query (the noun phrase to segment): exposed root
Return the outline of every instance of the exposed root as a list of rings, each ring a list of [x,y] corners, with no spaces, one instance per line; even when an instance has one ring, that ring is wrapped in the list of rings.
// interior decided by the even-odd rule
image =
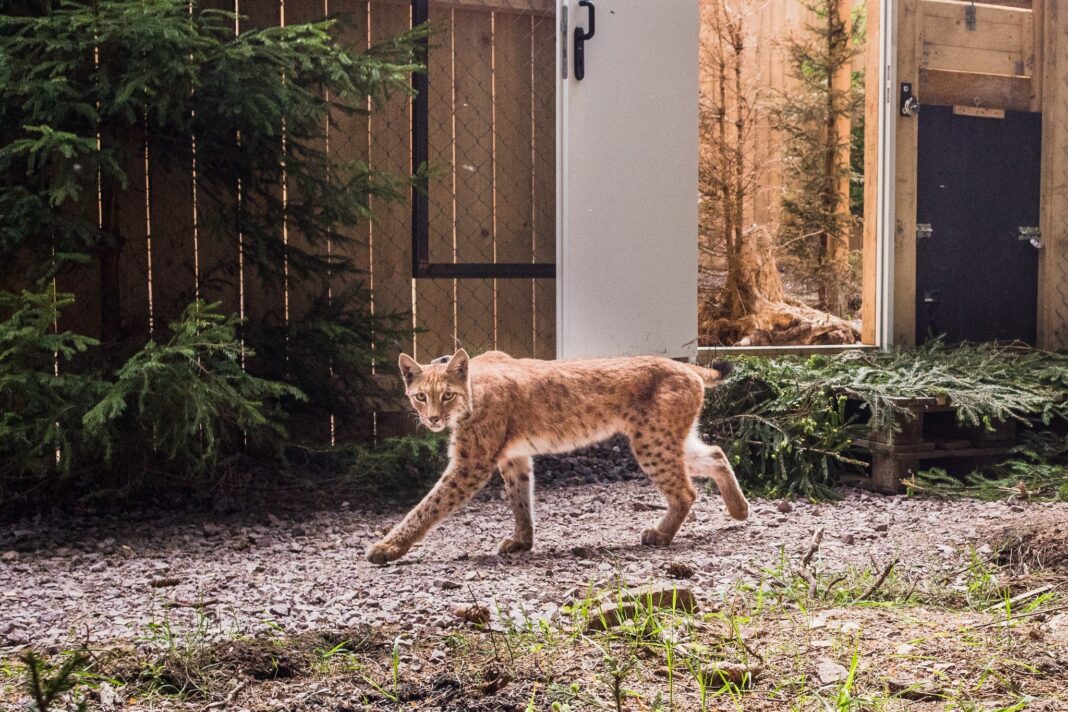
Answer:
[[[761,300],[753,312],[742,317],[732,318],[717,317],[703,306],[700,321],[701,343],[738,346],[810,345],[854,344],[859,342],[860,334],[851,323],[839,317],[796,302],[777,302]]]

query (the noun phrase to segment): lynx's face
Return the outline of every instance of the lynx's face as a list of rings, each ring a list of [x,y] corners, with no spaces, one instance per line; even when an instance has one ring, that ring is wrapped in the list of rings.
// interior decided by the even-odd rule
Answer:
[[[409,399],[421,422],[433,432],[439,432],[448,427],[452,427],[471,410],[471,393],[469,371],[469,359],[467,353],[462,349],[452,356],[447,363],[434,363],[421,365],[404,353],[400,356],[399,365]]]

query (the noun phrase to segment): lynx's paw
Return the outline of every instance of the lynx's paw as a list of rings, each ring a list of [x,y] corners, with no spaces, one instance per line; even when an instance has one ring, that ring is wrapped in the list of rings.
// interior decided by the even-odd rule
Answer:
[[[371,546],[366,553],[366,557],[369,562],[380,565],[399,559],[407,552],[408,549],[395,544],[390,544],[384,541],[379,541]]]
[[[655,528],[649,528],[644,531],[641,538],[641,542],[643,546],[664,547],[669,545],[671,540]]]
[[[509,538],[505,538],[500,543],[497,550],[498,555],[517,553],[532,550],[532,541],[522,541]]]

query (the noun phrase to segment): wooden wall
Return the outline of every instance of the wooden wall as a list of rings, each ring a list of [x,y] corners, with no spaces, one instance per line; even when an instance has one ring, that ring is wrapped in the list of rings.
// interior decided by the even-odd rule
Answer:
[[[430,96],[430,212],[431,257],[435,261],[553,262],[555,253],[555,99],[552,68],[555,49],[553,0],[453,0],[431,3]],[[222,300],[226,311],[254,318],[298,319],[309,305],[313,288],[291,275],[281,281],[262,278],[245,263],[236,219],[210,220],[197,196],[206,188],[198,183],[193,141],[183,166],[166,168],[154,160],[152,143],[135,136],[141,147],[127,169],[131,179],[116,208],[127,242],[122,258],[124,318],[131,332],[157,332],[196,296]],[[412,279],[411,205],[375,198],[371,205],[376,221],[342,228],[358,240],[349,256],[363,272],[375,313],[409,313],[415,333],[403,346],[421,358],[436,357],[460,344],[475,352],[501,347],[518,356],[552,357],[555,352],[555,289],[551,280],[460,280]],[[410,2],[398,0],[203,0],[202,5],[242,13],[236,30],[337,18],[342,40],[362,49],[410,29]],[[368,116],[335,116],[324,143],[339,160],[367,160],[374,167],[405,176],[411,172],[411,99],[398,94]],[[93,263],[61,275],[58,288],[75,293],[78,303],[65,313],[63,326],[100,337],[100,268]],[[303,239],[292,226],[280,221],[277,230],[294,245]],[[242,197],[232,186],[235,216]],[[92,204],[85,209],[97,213],[102,206]],[[291,190],[282,180],[277,191]]]
[[[1038,337],[1040,346],[1047,349],[1068,350],[1068,155],[1065,150],[1068,145],[1068,47],[1068,6],[1060,7],[1064,0],[1046,0],[1044,4],[1044,21],[1040,27],[1043,40],[1043,55],[1039,65],[1045,78],[1042,99],[1043,120],[1040,228],[1044,245],[1039,258],[1039,292]]]

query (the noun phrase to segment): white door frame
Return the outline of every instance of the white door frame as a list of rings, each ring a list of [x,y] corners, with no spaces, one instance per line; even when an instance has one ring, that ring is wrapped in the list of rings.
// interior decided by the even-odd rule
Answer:
[[[897,73],[898,0],[879,0],[879,81],[875,89],[881,93],[878,115],[876,273],[875,348],[888,349],[894,345],[893,330],[894,241],[896,232],[895,200],[896,196],[896,132],[898,112]],[[558,207],[556,212],[557,258],[556,264],[557,306],[556,328],[559,351],[561,322],[560,313],[566,297],[561,276],[567,265],[559,258],[566,220],[566,201],[561,200],[569,187],[561,158],[568,153],[568,136],[564,126],[566,94],[559,79],[562,66],[572,62],[568,50],[571,28],[568,12],[568,0],[558,0],[556,43],[556,129],[557,152],[556,185]],[[826,347],[768,347],[776,351],[838,350],[871,347],[866,345],[861,347],[838,346]],[[763,349],[750,347],[717,347],[700,351],[754,352]]]
[[[895,201],[896,197],[896,132],[898,112],[898,74],[897,70],[898,0],[880,0],[880,61],[878,90],[882,93],[879,111],[877,189],[877,202],[876,323],[876,345],[885,350],[893,346],[893,324],[894,246],[896,231]]]

